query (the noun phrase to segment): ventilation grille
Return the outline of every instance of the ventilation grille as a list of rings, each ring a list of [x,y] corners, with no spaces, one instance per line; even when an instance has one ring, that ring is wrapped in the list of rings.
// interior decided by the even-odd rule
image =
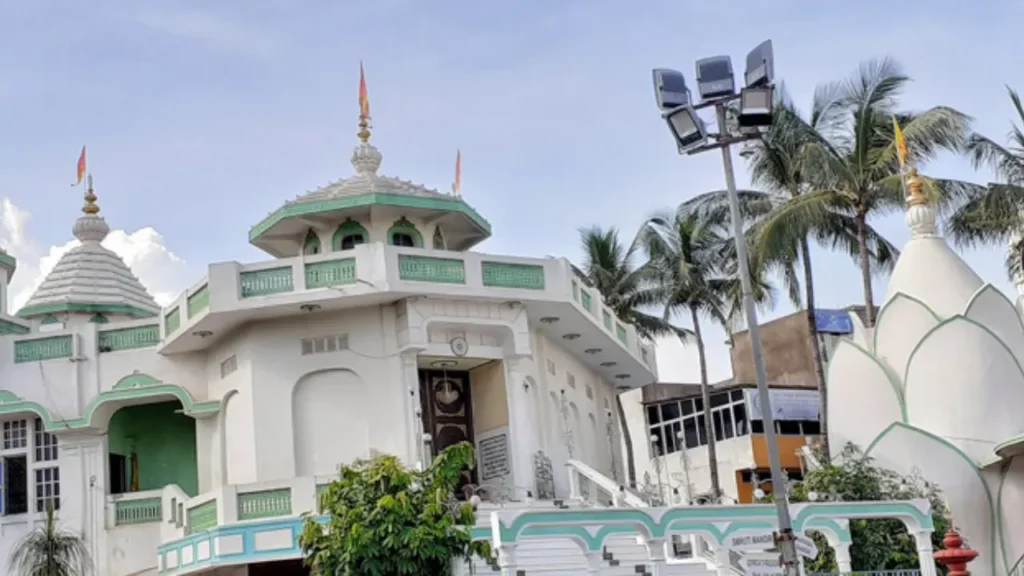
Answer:
[[[336,352],[348,349],[348,334],[340,334],[309,338],[305,338],[301,340],[301,354],[306,355]]]
[[[235,355],[233,355],[221,363],[220,368],[221,378],[224,378],[231,374],[237,370],[237,359]]]

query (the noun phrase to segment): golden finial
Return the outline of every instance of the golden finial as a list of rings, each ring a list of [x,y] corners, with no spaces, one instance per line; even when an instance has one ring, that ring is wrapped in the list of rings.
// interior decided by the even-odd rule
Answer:
[[[953,513],[952,512],[948,497],[945,501],[943,514],[949,524],[950,530],[954,529]]]
[[[923,183],[922,179],[919,175],[916,167],[911,167],[909,173],[906,185],[907,189],[907,202],[908,206],[926,205],[928,200],[923,190]]]
[[[363,143],[367,143],[370,136],[369,126],[370,118],[370,109],[363,65],[360,61],[359,103],[360,110],[359,125],[360,131],[356,134]]]
[[[85,201],[85,204],[82,209],[82,212],[88,215],[96,215],[100,210],[99,206],[96,203],[97,197],[94,193],[92,177],[90,173],[87,178],[87,190],[84,197]]]

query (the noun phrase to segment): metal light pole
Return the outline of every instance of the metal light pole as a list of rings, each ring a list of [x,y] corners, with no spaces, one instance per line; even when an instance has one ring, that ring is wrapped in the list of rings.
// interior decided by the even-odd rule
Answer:
[[[718,148],[722,155],[745,317],[750,338],[762,419],[766,441],[779,530],[776,536],[776,544],[781,554],[782,567],[786,576],[798,576],[799,568],[796,541],[789,512],[786,479],[783,473],[777,441],[750,274],[747,249],[731,154],[731,144],[759,138],[758,128],[771,125],[771,86],[774,70],[771,40],[758,45],[747,57],[744,89],[736,94],[731,63],[728,57],[722,56],[705,59],[697,63],[697,79],[703,99],[702,103],[693,106],[683,75],[676,70],[654,69],[655,92],[659,106],[675,137],[680,153],[690,155]],[[712,107],[716,110],[718,134],[710,141],[697,112]],[[727,120],[727,105],[740,99],[740,135],[730,135]],[[756,128],[751,132],[745,132],[743,120],[748,120],[746,126]],[[749,103],[744,100],[745,96],[752,97]]]

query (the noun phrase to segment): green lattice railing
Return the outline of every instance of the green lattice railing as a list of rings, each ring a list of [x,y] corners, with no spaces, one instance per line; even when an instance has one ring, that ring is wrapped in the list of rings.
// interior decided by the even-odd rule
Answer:
[[[159,327],[156,323],[151,325],[105,331],[100,331],[98,341],[99,352],[108,352],[144,348],[155,346],[160,342]]]
[[[455,259],[428,257],[399,254],[398,258],[399,278],[404,280],[456,284],[465,284],[465,266],[463,260]]]
[[[611,313],[607,310],[603,310],[603,319],[604,325],[607,330],[612,330],[612,317]]]
[[[354,258],[345,259],[309,263],[305,264],[305,281],[307,289],[326,287],[356,283],[356,262]]]
[[[15,363],[32,362],[71,357],[72,353],[72,335],[63,335],[52,337],[28,340],[16,341],[14,347]]]
[[[286,267],[240,272],[241,297],[244,298],[290,292],[294,290],[292,274],[292,267]]]
[[[585,290],[581,290],[581,303],[584,309],[588,311],[592,311],[592,301],[590,293]]]
[[[162,521],[162,501],[160,497],[153,497],[144,499],[119,501],[115,502],[115,525],[118,526],[157,522]]]
[[[210,500],[187,510],[187,525],[188,533],[191,534],[208,530],[217,526],[217,500]]]
[[[620,323],[616,323],[616,334],[618,338],[623,344],[627,344],[627,331],[624,325]]]
[[[187,298],[187,307],[188,317],[191,318],[209,306],[210,297],[208,285],[203,285],[202,287],[191,294]]]
[[[250,520],[281,516],[288,516],[292,514],[291,490],[287,488],[247,493],[241,493],[237,495],[237,510],[239,520]]]
[[[544,266],[509,263],[491,262],[481,262],[482,274],[482,281],[484,286],[543,290],[545,287]]]
[[[175,307],[172,311],[165,315],[164,319],[165,329],[165,333],[169,335],[175,332],[180,326],[181,322],[180,311],[180,307]]]

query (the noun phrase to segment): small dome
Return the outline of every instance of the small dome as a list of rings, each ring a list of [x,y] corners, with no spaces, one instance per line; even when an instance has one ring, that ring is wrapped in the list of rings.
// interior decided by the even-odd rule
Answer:
[[[961,257],[950,248],[944,238],[935,233],[935,211],[930,205],[919,205],[908,208],[906,219],[913,235],[902,251],[891,277],[885,303],[901,293],[919,300],[940,316],[947,317],[962,313],[974,295],[985,283]]]
[[[119,314],[135,317],[150,317],[159,314],[160,308],[146,289],[119,256],[100,244],[109,232],[109,226],[98,213],[90,179],[83,215],[74,224],[73,233],[82,244],[65,253],[26,304],[17,314],[23,318],[63,312]]]

